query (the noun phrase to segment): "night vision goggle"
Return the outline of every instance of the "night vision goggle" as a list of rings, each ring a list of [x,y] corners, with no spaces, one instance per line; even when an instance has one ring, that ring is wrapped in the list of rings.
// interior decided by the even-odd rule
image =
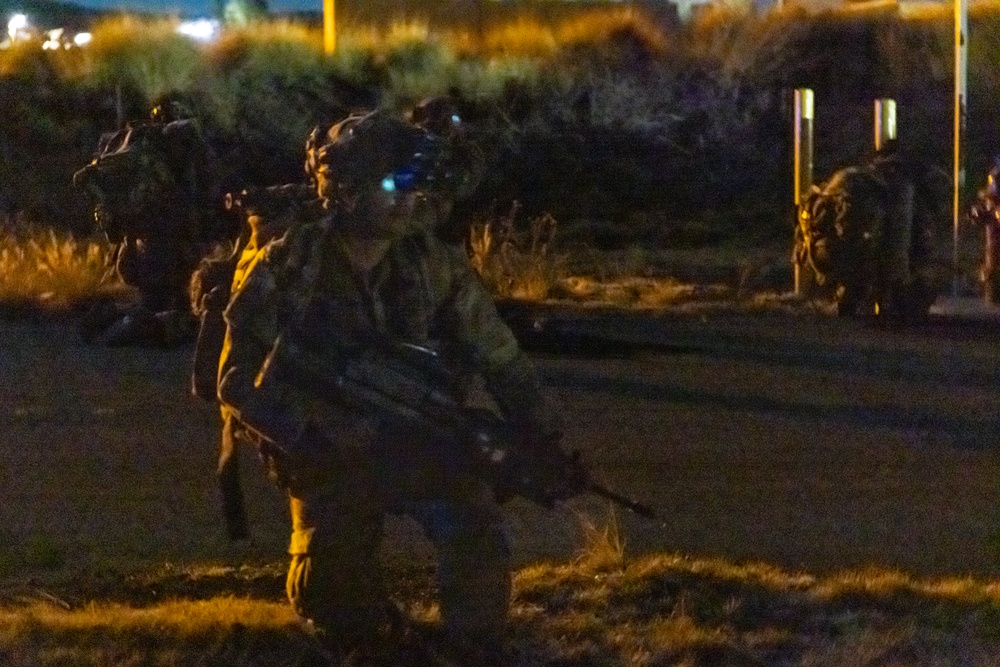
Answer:
[[[441,141],[438,137],[431,135],[424,135],[421,139],[410,162],[382,178],[380,186],[384,192],[395,193],[405,193],[434,186],[437,182],[442,181],[445,175],[440,168]]]

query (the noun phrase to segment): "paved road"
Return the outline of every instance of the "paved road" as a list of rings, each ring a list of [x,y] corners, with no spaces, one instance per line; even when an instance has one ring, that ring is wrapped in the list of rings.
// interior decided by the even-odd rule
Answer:
[[[624,513],[618,515],[628,552],[671,551],[741,560],[764,560],[792,569],[823,570],[872,565],[895,567],[915,573],[996,575],[1000,557],[1000,462],[996,456],[999,352],[995,323],[936,322],[917,330],[894,331],[818,316],[759,315],[607,316],[592,311],[549,318],[525,337],[548,385],[567,409],[567,441],[583,450],[608,485],[658,508],[668,519],[663,528]],[[0,323],[0,421],[6,433],[0,444],[0,565],[45,549],[59,551],[70,564],[126,566],[141,562],[283,558],[286,531],[283,499],[262,480],[249,456],[244,458],[255,539],[252,545],[228,545],[219,524],[212,474],[217,414],[187,394],[188,351],[99,350],[78,344],[68,324]],[[607,503],[588,497],[551,513],[517,501],[510,506],[509,519],[519,561],[569,557],[579,546],[578,514],[598,523],[606,521]],[[391,527],[391,545],[426,549],[409,523],[397,520]]]
[[[762,559],[792,568],[823,569],[876,565],[929,574],[967,572],[990,576],[1000,573],[1000,462],[997,457],[998,351],[996,322],[937,319],[922,327],[899,332],[821,316],[710,316],[700,317],[582,318],[570,324],[549,320],[548,329],[577,333],[577,350],[595,355],[539,355],[548,384],[558,392],[572,416],[568,435],[585,449],[614,487],[660,508],[669,519],[665,529],[644,528],[640,520],[627,520],[629,546],[635,551],[668,549],[740,559]],[[634,344],[602,347],[597,342],[611,337]],[[545,325],[536,336],[544,344]]]

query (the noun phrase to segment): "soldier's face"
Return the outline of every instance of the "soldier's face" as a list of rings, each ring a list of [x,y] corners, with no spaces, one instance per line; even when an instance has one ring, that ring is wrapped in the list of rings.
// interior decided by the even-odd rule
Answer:
[[[415,192],[387,191],[377,184],[361,188],[347,202],[351,220],[351,231],[362,236],[385,239],[394,238],[402,234],[409,224],[414,214],[417,196]]]

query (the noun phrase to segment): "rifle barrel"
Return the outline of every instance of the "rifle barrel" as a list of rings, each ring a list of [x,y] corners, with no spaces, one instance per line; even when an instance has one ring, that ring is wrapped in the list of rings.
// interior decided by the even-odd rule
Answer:
[[[605,498],[624,507],[630,511],[641,517],[656,521],[662,525],[665,525],[665,518],[654,509],[604,487],[595,483],[591,483],[589,487],[589,491],[594,494]]]

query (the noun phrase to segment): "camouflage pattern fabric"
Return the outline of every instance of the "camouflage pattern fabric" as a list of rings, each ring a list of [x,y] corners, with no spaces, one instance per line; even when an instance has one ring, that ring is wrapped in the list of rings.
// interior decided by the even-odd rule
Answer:
[[[876,259],[884,230],[885,213],[883,185],[870,170],[858,167],[849,167],[836,172],[827,182],[814,189],[800,212],[798,233],[801,258],[813,271],[818,285],[840,285],[864,278]]]
[[[361,284],[350,267],[336,232],[336,215],[318,222],[293,228],[285,237],[269,246],[239,292],[234,295],[226,311],[228,331],[219,377],[232,393],[232,403],[246,410],[263,399],[250,392],[260,367],[287,322],[291,323],[300,348],[307,354],[333,359],[364,347],[378,334],[433,347],[445,345],[469,351],[486,377],[498,376],[522,358],[516,339],[497,314],[492,298],[470,266],[462,248],[438,241],[429,230],[417,229],[393,243],[371,274],[368,284]],[[288,401],[290,423],[304,424],[316,408],[314,400],[290,388],[280,388],[278,402]],[[511,397],[511,405],[524,399]]]
[[[96,223],[111,242],[119,244],[116,268],[124,283],[138,288],[145,306],[154,311],[185,308],[189,276],[212,243],[223,238],[223,231],[215,215],[214,193],[210,171],[210,155],[197,124],[192,118],[165,123],[136,123],[102,137],[96,158],[73,176],[74,185],[88,194],[94,203]]]
[[[223,314],[231,294],[237,292],[260,257],[264,245],[286,231],[312,203],[308,191],[295,183],[242,192],[241,196],[227,196],[227,201],[245,215],[246,225],[233,251],[226,256],[204,258],[192,275],[189,291],[192,311],[200,323],[192,368],[192,393],[213,403],[217,401],[219,362],[225,342],[226,327]],[[259,449],[260,441],[236,419],[231,409],[221,405],[222,429],[219,447],[217,473],[227,531],[232,540],[244,539],[250,535],[244,504],[238,464],[237,448],[241,442]]]
[[[298,438],[281,452],[264,442],[261,451],[275,478],[289,489],[293,523],[287,593],[295,609],[327,633],[335,651],[362,643],[385,645],[386,603],[375,552],[385,512],[403,512],[418,521],[439,550],[442,615],[446,634],[454,644],[469,643],[484,655],[501,654],[510,594],[510,554],[499,510],[489,488],[480,480],[467,476],[452,480],[447,491],[410,492],[387,487],[371,456],[381,438],[403,438],[407,446],[422,448],[420,431],[407,422],[395,428],[372,424],[367,415],[347,412],[293,387],[256,384],[262,364],[278,335],[287,335],[289,322],[305,356],[335,359],[363,347],[378,334],[439,348],[448,345],[470,350],[470,363],[502,391],[520,394],[497,397],[507,409],[529,411],[542,403],[538,384],[510,329],[498,317],[492,298],[470,266],[462,248],[439,241],[429,229],[415,228],[394,242],[364,281],[351,270],[334,214],[318,222],[293,228],[282,239],[270,244],[226,309],[227,341],[220,367],[220,395],[241,420],[264,405],[264,417],[282,412],[275,420],[274,439]],[[492,664],[484,656],[477,664]]]
[[[878,156],[867,166],[841,169],[822,185],[815,187],[799,211],[799,223],[796,233],[796,257],[799,264],[808,267],[816,284],[835,296],[840,314],[863,315],[885,314],[904,317],[923,316],[933,301],[940,281],[934,270],[936,247],[937,204],[935,194],[922,177],[896,154]]]

